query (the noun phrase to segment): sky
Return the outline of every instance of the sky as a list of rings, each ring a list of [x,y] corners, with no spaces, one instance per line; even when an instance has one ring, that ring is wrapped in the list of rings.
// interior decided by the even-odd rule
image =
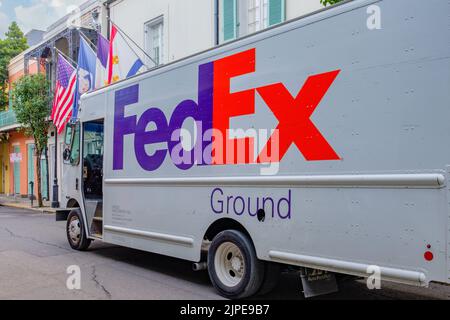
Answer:
[[[65,15],[68,11],[72,11],[74,7],[85,2],[87,0],[0,0],[0,38],[4,38],[4,33],[7,31],[8,27],[12,21],[16,21],[24,32],[25,33],[33,29],[45,30],[50,25],[57,20]]]

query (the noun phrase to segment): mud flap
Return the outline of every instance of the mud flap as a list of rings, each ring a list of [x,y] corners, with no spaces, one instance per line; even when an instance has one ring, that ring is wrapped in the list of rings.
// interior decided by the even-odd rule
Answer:
[[[334,273],[318,270],[303,268],[300,272],[303,288],[305,298],[310,298],[314,297],[334,293],[339,291],[338,287],[336,277]]]
[[[56,213],[56,222],[63,222],[67,221],[68,217],[69,213],[70,215],[71,210],[57,210]]]

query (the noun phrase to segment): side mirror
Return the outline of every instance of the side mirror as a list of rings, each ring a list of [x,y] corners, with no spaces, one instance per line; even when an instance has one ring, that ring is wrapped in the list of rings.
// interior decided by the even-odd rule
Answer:
[[[68,147],[64,150],[63,155],[64,162],[65,161],[67,162],[70,161],[71,151]]]

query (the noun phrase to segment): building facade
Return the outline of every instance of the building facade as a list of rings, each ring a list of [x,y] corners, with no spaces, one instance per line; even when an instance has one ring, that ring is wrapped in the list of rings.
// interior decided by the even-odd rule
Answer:
[[[30,64],[35,61],[44,61],[45,70],[47,77],[51,84],[51,90],[53,93],[56,82],[56,69],[58,52],[63,55],[76,66],[78,56],[80,37],[84,36],[94,43],[96,43],[97,37],[97,31],[100,31],[100,24],[97,19],[101,19],[102,7],[101,1],[95,0],[88,0],[75,10],[60,19],[48,27],[44,35],[43,40],[31,49],[25,56],[25,63],[26,73]],[[48,199],[53,202],[56,201],[61,202],[61,187],[60,182],[64,173],[64,166],[62,163],[64,147],[64,140],[65,132],[58,135],[54,127],[51,123],[49,126],[49,140],[47,150],[47,155],[48,169],[46,173],[48,184]],[[53,190],[56,182],[58,183],[58,193],[54,194]],[[49,105],[49,115],[51,107]]]
[[[136,51],[151,69],[155,64],[166,64],[235,39],[248,35],[266,28],[310,13],[323,8],[319,0],[176,0],[154,0],[150,1],[132,0],[108,0],[103,2],[112,22],[122,29],[139,47],[145,50],[145,54],[138,49]],[[107,37],[109,26],[103,28],[103,33]]]
[[[22,197],[26,197],[37,194],[37,182],[36,162],[41,160],[41,187],[43,198],[51,201],[55,172],[55,141],[58,140],[60,159],[62,155],[63,135],[55,139],[55,131],[50,123],[49,128],[49,142],[48,147],[41,159],[36,159],[33,138],[25,136],[17,122],[12,106],[13,102],[10,98],[10,104],[7,110],[0,112],[0,158],[1,164],[0,181],[0,193]],[[27,74],[45,73],[51,84],[51,91],[53,92],[56,80],[56,58],[58,50],[70,60],[77,60],[80,35],[80,32],[95,42],[98,25],[97,21],[100,17],[103,2],[95,0],[89,0],[77,9],[49,26],[46,31],[42,32],[33,31],[31,47],[27,50],[11,60],[9,66],[9,84],[11,88],[18,79]],[[59,181],[63,173],[63,167],[59,160],[56,170]],[[29,188],[31,181],[34,185],[34,189]],[[51,107],[49,105],[49,115]]]
[[[35,184],[37,174],[36,171],[36,159],[34,151],[34,140],[26,135],[20,130],[20,126],[17,122],[12,106],[11,91],[8,108],[0,113],[0,155],[1,167],[0,178],[1,182],[0,187],[0,192],[9,195],[27,196],[31,194],[36,194],[37,190],[37,184],[32,190],[30,183]],[[13,87],[15,82],[21,78],[25,73],[24,64],[26,51],[12,59],[8,67],[9,75],[9,88]],[[37,73],[40,68],[38,65],[40,61],[33,61],[29,67],[29,72],[33,74]]]

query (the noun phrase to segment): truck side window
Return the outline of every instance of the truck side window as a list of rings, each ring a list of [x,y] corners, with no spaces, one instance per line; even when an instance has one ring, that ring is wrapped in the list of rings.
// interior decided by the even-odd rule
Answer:
[[[73,126],[74,125],[70,124],[66,126],[66,129],[65,142],[64,142],[66,147],[71,145],[73,130]]]
[[[78,166],[80,159],[80,123],[71,123],[73,124],[68,124],[66,128],[66,132],[64,142],[64,146],[63,159],[65,164],[69,164],[73,166]]]
[[[66,127],[66,132],[64,142],[64,148],[63,157],[64,163],[69,164],[70,164],[70,157],[72,141],[73,137],[74,125],[72,124],[68,124]]]
[[[74,127],[74,132],[71,145],[70,148],[70,164],[74,166],[78,166],[79,165],[80,157],[80,125],[78,122]]]

